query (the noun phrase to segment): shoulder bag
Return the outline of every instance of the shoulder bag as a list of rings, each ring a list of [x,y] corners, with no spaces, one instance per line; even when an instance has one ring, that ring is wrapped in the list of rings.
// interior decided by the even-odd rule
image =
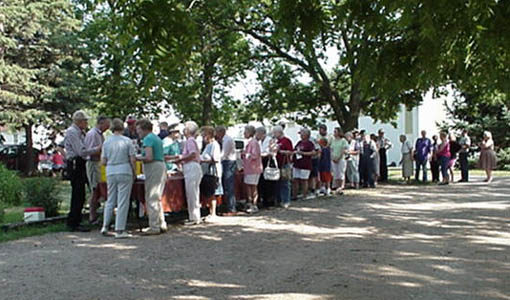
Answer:
[[[203,176],[200,183],[200,194],[207,198],[214,196],[215,192],[219,185],[219,179],[218,177],[215,163],[211,163],[209,166],[208,172],[205,174]]]
[[[278,168],[278,164],[276,158],[273,156],[270,157],[272,158],[268,160],[266,168],[265,167],[263,175],[265,180],[272,181],[278,181],[280,178],[280,169]],[[271,167],[271,161],[273,161],[275,165],[275,167]]]

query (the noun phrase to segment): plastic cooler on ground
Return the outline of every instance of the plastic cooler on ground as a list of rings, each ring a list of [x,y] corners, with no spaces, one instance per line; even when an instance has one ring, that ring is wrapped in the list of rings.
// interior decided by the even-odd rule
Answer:
[[[44,208],[40,207],[29,207],[24,210],[24,222],[27,222],[40,221],[45,219],[45,213]]]

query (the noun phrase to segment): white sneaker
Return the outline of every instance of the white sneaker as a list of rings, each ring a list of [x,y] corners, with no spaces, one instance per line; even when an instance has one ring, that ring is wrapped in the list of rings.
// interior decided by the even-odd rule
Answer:
[[[289,208],[290,204],[289,203],[285,203],[281,205],[283,206],[282,207],[286,209]]]
[[[331,189],[328,188],[326,191],[326,195],[328,196],[331,195]]]
[[[155,230],[157,229],[153,229],[149,227],[147,228],[142,229],[142,235],[146,236],[157,235],[161,234],[161,230],[159,229]]]
[[[218,219],[217,215],[209,215],[207,216],[206,216],[204,220],[206,221],[204,222],[214,222],[218,220]]]
[[[106,236],[108,233],[108,228],[104,226],[103,226],[100,232],[102,235]]]
[[[258,212],[259,210],[257,206],[256,205],[252,205],[245,211],[249,214],[254,214]]]
[[[314,199],[317,197],[312,194],[310,194],[308,195],[303,199],[308,200]]]
[[[123,239],[130,238],[134,235],[127,233],[129,232],[123,231],[121,232],[116,232],[115,235],[115,239]]]
[[[185,221],[183,225],[186,226],[191,226],[198,225],[202,222],[198,221],[186,220],[188,221]]]

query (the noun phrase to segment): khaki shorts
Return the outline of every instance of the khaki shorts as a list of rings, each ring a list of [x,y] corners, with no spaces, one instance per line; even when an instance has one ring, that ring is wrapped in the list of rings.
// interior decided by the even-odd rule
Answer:
[[[98,161],[92,161],[88,160],[86,163],[86,171],[89,184],[89,185],[91,189],[95,189],[100,181],[101,176],[100,169],[100,162]]]
[[[247,174],[249,175],[244,175],[244,183],[248,185],[258,185],[259,180],[260,178],[260,174]]]

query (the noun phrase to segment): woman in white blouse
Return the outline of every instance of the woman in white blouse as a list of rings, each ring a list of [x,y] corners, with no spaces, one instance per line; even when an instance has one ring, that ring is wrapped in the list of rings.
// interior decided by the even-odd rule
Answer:
[[[414,149],[412,144],[407,138],[405,135],[400,135],[400,141],[402,144],[401,150],[402,158],[401,162],[402,168],[402,175],[405,180],[410,181],[413,174],[413,165]]]
[[[206,200],[209,207],[209,214],[206,218],[206,221],[212,221],[217,217],[216,212],[217,202],[219,198],[223,195],[223,190],[221,181],[222,175],[221,153],[221,149],[219,144],[214,138],[214,128],[210,126],[204,126],[201,130],[202,140],[203,138],[204,147],[201,156],[201,165],[203,174],[208,174],[211,170],[216,169],[216,174],[215,174],[218,178],[219,184],[213,196]]]

